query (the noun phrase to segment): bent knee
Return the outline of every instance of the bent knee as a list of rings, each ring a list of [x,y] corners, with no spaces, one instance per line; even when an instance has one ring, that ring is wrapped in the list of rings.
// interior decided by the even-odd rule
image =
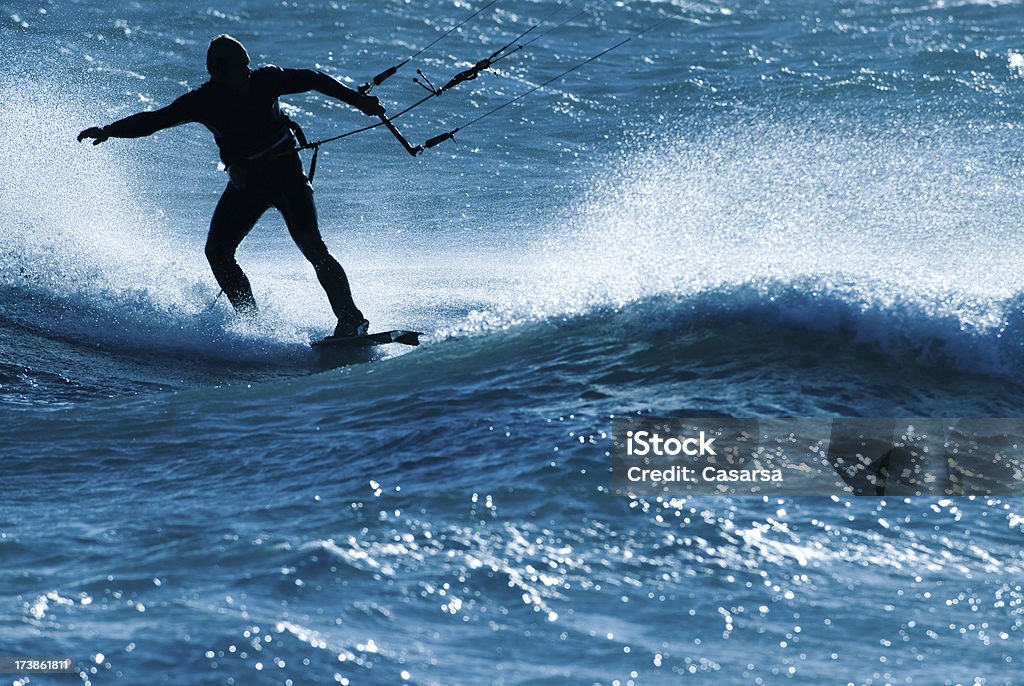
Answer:
[[[215,242],[207,242],[205,246],[205,254],[210,264],[215,267],[221,265],[230,264],[234,262],[234,257],[235,253],[234,249],[226,247]]]
[[[335,261],[328,249],[322,238],[317,237],[297,242],[298,247],[305,258],[315,266],[319,267],[321,265]]]

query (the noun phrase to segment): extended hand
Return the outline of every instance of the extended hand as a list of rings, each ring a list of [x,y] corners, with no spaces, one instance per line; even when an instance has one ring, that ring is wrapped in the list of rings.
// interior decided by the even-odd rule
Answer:
[[[377,97],[370,95],[362,95],[360,101],[357,105],[362,112],[369,116],[383,116],[385,113],[385,109]]]
[[[93,145],[97,145],[108,140],[109,136],[105,131],[103,127],[90,127],[79,134],[77,138],[78,142],[81,142],[86,139],[93,139]]]

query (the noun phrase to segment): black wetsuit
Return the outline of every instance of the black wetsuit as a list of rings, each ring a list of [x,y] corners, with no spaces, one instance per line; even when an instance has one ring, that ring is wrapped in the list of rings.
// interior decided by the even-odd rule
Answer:
[[[284,218],[291,237],[312,264],[339,321],[357,323],[364,318],[353,301],[345,272],[326,248],[319,231],[311,187],[304,174],[288,118],[282,114],[278,100],[280,95],[316,90],[355,106],[361,96],[322,72],[266,66],[251,73],[247,92],[235,92],[212,80],[187,93],[162,109],[135,114],[103,128],[110,137],[131,138],[147,136],[159,130],[191,122],[203,123],[213,134],[231,178],[213,214],[205,250],[216,280],[237,310],[256,308],[249,281],[235,259],[236,248],[270,206],[276,207]]]

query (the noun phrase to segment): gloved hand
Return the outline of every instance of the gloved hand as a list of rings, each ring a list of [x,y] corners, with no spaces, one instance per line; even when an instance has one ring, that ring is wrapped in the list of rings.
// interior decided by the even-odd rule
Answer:
[[[385,109],[376,96],[368,95],[363,94],[360,98],[356,105],[363,113],[369,116],[381,116],[385,115]]]
[[[108,140],[109,136],[105,131],[104,127],[90,127],[79,134],[77,138],[78,142],[82,142],[85,138],[93,139],[93,145],[97,145]]]

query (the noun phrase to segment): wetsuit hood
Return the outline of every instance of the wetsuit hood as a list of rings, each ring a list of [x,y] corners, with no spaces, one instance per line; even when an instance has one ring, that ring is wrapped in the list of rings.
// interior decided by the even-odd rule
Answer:
[[[238,40],[227,34],[222,34],[213,38],[210,43],[207,54],[207,69],[211,75],[218,71],[225,69],[238,69],[242,67],[248,67],[250,60],[249,56],[245,48]]]

